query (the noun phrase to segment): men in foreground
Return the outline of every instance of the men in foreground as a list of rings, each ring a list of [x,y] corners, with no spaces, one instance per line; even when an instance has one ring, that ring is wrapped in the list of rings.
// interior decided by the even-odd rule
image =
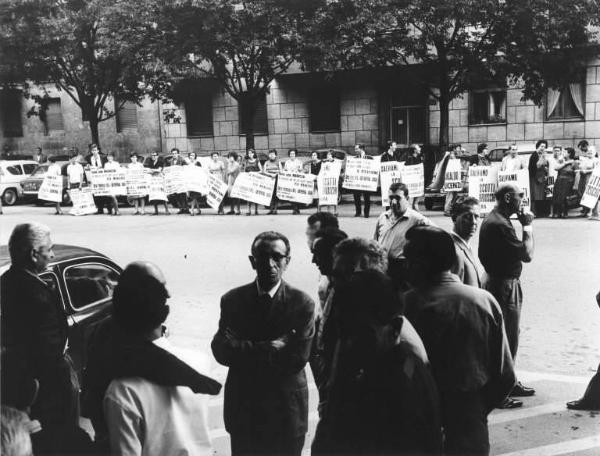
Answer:
[[[438,395],[423,343],[408,320],[397,314],[397,296],[389,278],[379,271],[368,270],[355,273],[347,283],[337,288],[336,295],[342,305],[338,308],[338,321],[341,343],[335,366],[330,379],[329,400],[323,408],[318,432],[312,446],[312,455],[344,455],[441,454],[442,440]]]
[[[520,281],[523,262],[531,262],[534,250],[533,229],[533,214],[523,211],[521,205],[524,194],[520,188],[513,184],[504,184],[496,192],[496,206],[485,219],[481,226],[479,244],[479,258],[486,272],[486,278],[482,287],[490,292],[497,300],[502,310],[507,336],[513,361],[516,359],[519,340],[519,330],[520,318],[523,296]],[[510,396],[531,396],[535,394],[535,390],[517,383]],[[518,238],[510,219],[512,214],[517,214],[518,220],[522,227],[522,241]],[[520,401],[509,399],[501,407],[506,408],[513,408],[523,405]]]
[[[310,297],[283,281],[282,277],[290,261],[290,245],[288,239],[280,233],[270,231],[259,234],[252,243],[250,261],[257,278],[250,283],[229,291],[221,298],[221,313],[218,331],[212,341],[213,354],[219,363],[229,367],[225,390],[224,413],[225,428],[231,435],[231,455],[257,454],[300,455],[303,447],[308,421],[308,390],[304,368],[309,358],[312,339],[314,332],[314,304]]]
[[[120,338],[120,343],[113,345],[115,350],[107,364],[94,367],[112,371],[117,363],[127,362],[127,356],[120,358],[123,354],[135,355],[128,360],[132,367],[137,364],[136,371],[124,372],[114,376],[105,392],[103,402],[104,415],[108,431],[111,454],[126,455],[155,455],[178,454],[213,455],[208,429],[208,398],[197,394],[191,389],[204,382],[207,386],[216,388],[211,393],[216,394],[220,388],[218,383],[200,374],[199,370],[209,370],[210,359],[190,355],[174,348],[164,336],[163,324],[169,312],[169,307],[166,303],[169,297],[164,276],[155,264],[138,261],[127,266],[114,290],[113,303],[114,334],[111,343]],[[156,377],[148,378],[144,371],[167,370],[169,375],[179,381],[165,384]],[[153,349],[152,345],[162,350]]]
[[[450,270],[456,258],[455,249],[450,235],[437,227],[417,226],[407,232],[407,244],[405,248],[408,270],[408,280],[414,288],[403,295],[406,315],[416,329],[426,348],[441,399],[442,416],[445,438],[445,454],[470,455],[489,455],[489,439],[486,416],[506,398],[515,383],[515,375],[503,325],[502,313],[494,297],[486,291],[462,284]]]
[[[338,218],[333,214],[329,212],[317,212],[310,215],[307,220],[307,225],[305,233],[309,250],[312,252],[316,233],[321,230],[329,228],[339,228]],[[318,288],[319,308],[315,310],[317,314],[319,314],[324,305],[329,285],[328,277],[320,274]]]
[[[8,246],[12,265],[0,278],[1,300],[1,340],[4,365],[15,366],[10,372],[2,368],[2,383],[8,382],[7,375],[22,379],[23,384],[38,380],[39,386],[38,396],[31,409],[31,417],[41,423],[42,431],[33,435],[34,453],[60,452],[66,449],[78,425],[78,386],[70,357],[67,353],[67,319],[58,296],[39,276],[45,269],[54,256],[50,230],[47,226],[37,223],[24,223],[16,226],[10,236]],[[17,406],[20,398],[2,396],[3,404]]]
[[[453,230],[450,234],[454,243],[457,257],[457,261],[450,271],[457,275],[464,284],[481,288],[482,284],[482,272],[476,254],[471,250],[470,241],[475,234],[478,226],[479,216],[479,202],[476,198],[470,197],[457,200],[451,211],[451,216],[453,223]]]
[[[407,231],[412,227],[418,225],[429,225],[431,222],[423,215],[409,207],[409,194],[408,187],[403,183],[393,183],[389,189],[389,193],[390,209],[382,213],[378,218],[374,235],[374,239],[379,242],[388,255],[388,274],[399,289],[403,289],[406,285],[403,271],[404,265],[404,258],[403,249],[406,241],[405,236]]]

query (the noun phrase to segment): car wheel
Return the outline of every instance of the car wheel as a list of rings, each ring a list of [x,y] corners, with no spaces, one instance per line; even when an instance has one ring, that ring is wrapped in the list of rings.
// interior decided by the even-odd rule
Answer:
[[[433,206],[433,199],[429,198],[425,198],[424,203],[425,209],[428,210],[432,210]]]
[[[69,205],[72,203],[68,189],[63,189],[62,198],[62,205]]]
[[[10,206],[14,205],[17,201],[18,197],[17,193],[15,189],[10,188],[5,190],[2,196],[2,201],[4,205]]]

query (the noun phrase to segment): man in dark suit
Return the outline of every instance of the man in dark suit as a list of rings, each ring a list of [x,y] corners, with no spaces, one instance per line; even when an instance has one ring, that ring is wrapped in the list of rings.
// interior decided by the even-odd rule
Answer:
[[[106,155],[101,153],[99,147],[95,144],[90,144],[90,153],[86,156],[87,170],[94,170],[103,169],[107,159]],[[110,207],[110,203],[113,200],[109,197],[103,196],[98,196],[94,195],[93,197],[95,205],[96,205],[98,214],[103,214],[104,209],[105,205],[109,214],[113,211]]]
[[[451,209],[451,215],[454,225],[453,230],[450,234],[454,243],[457,257],[457,261],[451,270],[451,272],[457,275],[464,284],[480,288],[482,287],[482,276],[483,272],[476,255],[472,250],[470,245],[470,241],[477,230],[479,217],[479,202],[476,198],[470,197],[458,199]]]
[[[263,232],[253,240],[250,261],[257,275],[256,280],[246,285],[231,290],[222,297],[219,328],[212,342],[212,350],[217,362],[230,367],[225,387],[224,418],[226,430],[231,434],[231,455],[256,454],[300,455],[307,430],[308,412],[308,390],[304,369],[309,357],[314,328],[314,303],[309,296],[282,281],[282,276],[290,261],[290,247],[288,239],[282,234],[275,232]]]
[[[57,295],[38,275],[45,270],[54,255],[49,228],[38,223],[27,223],[15,227],[8,242],[12,265],[0,278],[2,319],[1,324],[3,404],[18,406],[22,399],[19,388],[8,392],[4,387],[28,383],[36,379],[39,383],[39,393],[31,409],[31,416],[42,424],[42,431],[33,435],[34,454],[62,453],[72,437],[78,422],[78,386],[70,359],[66,353],[67,339],[67,319]]]
[[[185,160],[181,157],[179,149],[175,148],[172,148],[171,151],[172,156],[170,161],[163,162],[165,167],[174,166],[183,166],[187,164]],[[178,205],[179,209],[178,214],[189,214],[189,211],[186,191],[181,193],[175,193],[174,195]]]

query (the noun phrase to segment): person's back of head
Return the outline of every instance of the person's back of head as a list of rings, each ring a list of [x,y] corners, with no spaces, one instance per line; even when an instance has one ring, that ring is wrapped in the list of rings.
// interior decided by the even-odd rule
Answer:
[[[372,269],[377,270],[383,273],[387,272],[387,256],[381,246],[375,240],[356,237],[343,240],[334,248],[334,275],[338,281],[348,281],[356,271]]]
[[[317,212],[310,215],[307,220],[308,225],[313,226],[319,223],[318,229],[333,228],[339,228],[339,222],[337,217],[333,214],[329,212]]]
[[[33,454],[29,427],[31,422],[29,418],[24,412],[8,406],[2,405],[1,410],[1,452],[2,456],[32,456]]]
[[[414,226],[407,231],[406,236],[407,243],[404,248],[404,254],[407,260],[409,280],[414,286],[418,286],[428,282],[432,278],[439,274],[450,270],[457,260],[454,244],[450,234],[440,228],[433,226]]]
[[[152,263],[135,262],[128,265],[123,272],[113,293],[113,313],[115,321],[120,327],[132,334],[143,337],[160,327],[167,317],[169,312],[169,307],[166,303],[170,296],[166,288],[162,272]]]
[[[11,258],[11,262],[15,267],[31,267],[31,252],[39,247],[50,235],[50,228],[43,224],[36,222],[18,224],[13,230],[9,239],[8,244],[9,253]]]

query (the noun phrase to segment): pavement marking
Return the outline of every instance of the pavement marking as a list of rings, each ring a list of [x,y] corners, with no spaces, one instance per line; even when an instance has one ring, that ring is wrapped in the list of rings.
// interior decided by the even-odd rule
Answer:
[[[509,411],[495,412],[488,416],[488,424],[497,424],[529,418],[541,415],[548,414],[560,411],[568,411],[564,402],[554,402],[538,406],[513,409]]]
[[[544,372],[539,372],[523,371],[517,370],[517,377],[521,380],[525,382],[530,382],[541,381],[545,380],[569,383],[580,384],[587,384],[590,380],[593,375],[591,373],[589,377],[577,376],[573,376],[560,374],[556,374]]]
[[[496,456],[556,456],[574,452],[587,450],[593,448],[600,447],[600,436],[592,436],[584,438],[566,441],[548,445],[531,448],[508,453],[504,453]]]

